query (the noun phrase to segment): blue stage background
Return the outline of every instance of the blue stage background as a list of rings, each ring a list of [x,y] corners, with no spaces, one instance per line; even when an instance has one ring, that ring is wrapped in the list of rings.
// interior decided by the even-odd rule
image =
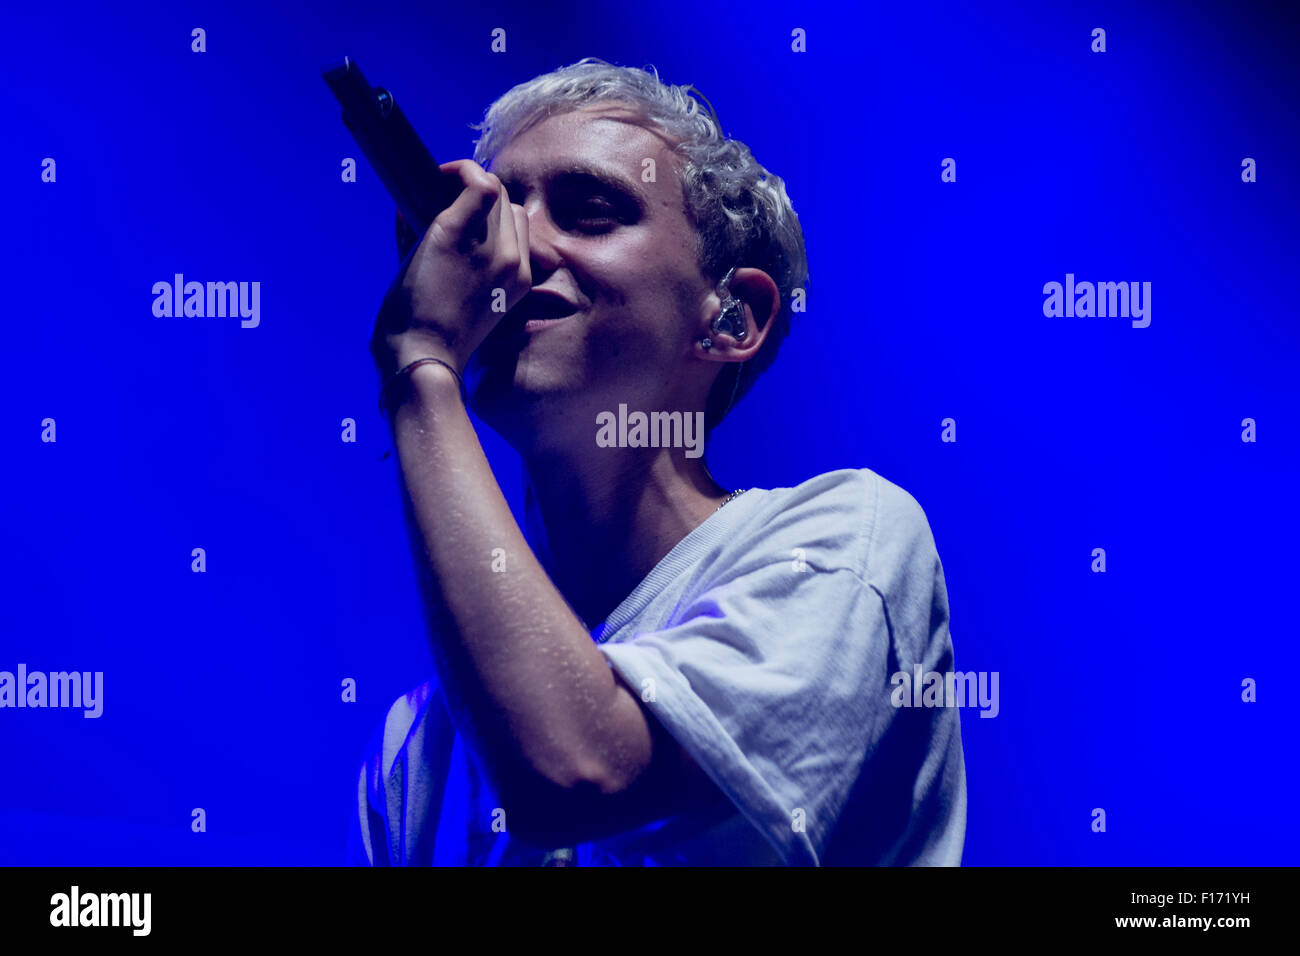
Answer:
[[[515,83],[591,54],[701,88],[730,133],[785,179],[808,241],[808,302],[776,364],[713,439],[709,466],[723,486],[788,486],[837,467],[869,467],[914,494],[929,516],[947,577],[957,669],[1000,673],[1000,714],[962,713],[969,802],[965,864],[1297,864],[1300,837],[1294,809],[1296,681],[1290,674],[1295,586],[1298,311],[1296,32],[1270,8],[1225,4],[716,4],[669,1],[635,5],[487,3],[464,5],[178,3],[7,7],[4,166],[6,329],[0,384],[5,553],[0,669],[103,671],[103,716],[53,709],[0,709],[0,862],[23,864],[340,864],[364,745],[393,699],[430,675],[423,620],[367,344],[375,311],[396,269],[391,202],[342,124],[320,70],[346,54],[389,89],[441,162],[472,153],[471,121]],[[260,320],[155,318],[151,287],[179,273],[200,281],[260,281]],[[1077,280],[1152,282],[1151,322],[1043,316],[1043,285]],[[479,429],[498,478],[519,514],[518,458],[493,433]],[[341,182],[341,160],[356,157],[360,182]],[[192,28],[206,29],[207,53],[190,52]],[[192,548],[207,549],[207,573],[191,572]],[[490,52],[493,28],[506,28],[507,52]],[[358,442],[340,441],[343,418],[356,419]],[[1257,160],[1258,182],[1242,182],[1243,158]],[[944,158],[957,160],[957,182],[940,181]],[[57,182],[41,182],[44,158],[57,160]],[[205,809],[207,832],[191,832],[192,809]],[[793,29],[807,30],[807,52],[791,51]],[[1093,548],[1106,549],[1106,573],[1091,571]],[[1258,702],[1242,702],[1243,679],[1257,681]],[[57,421],[57,442],[41,441],[43,419]],[[1090,51],[1095,27],[1106,29],[1106,52]],[[955,419],[957,442],[940,441],[945,418]],[[340,700],[346,678],[357,681],[356,703]],[[1093,808],[1106,810],[1106,832],[1092,831]],[[1257,442],[1242,441],[1244,418],[1256,421]]]

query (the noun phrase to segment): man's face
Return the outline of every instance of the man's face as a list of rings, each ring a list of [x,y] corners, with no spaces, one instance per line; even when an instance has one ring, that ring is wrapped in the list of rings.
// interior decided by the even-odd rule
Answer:
[[[627,106],[605,104],[549,117],[505,145],[488,168],[505,184],[512,202],[522,205],[527,213],[533,290],[557,294],[577,311],[533,331],[521,333],[521,315],[533,305],[527,299],[503,318],[471,362],[474,410],[517,448],[521,440],[531,447],[579,441],[594,446],[596,414],[626,403],[631,411],[685,411],[700,406],[716,365],[688,360],[712,287],[697,265],[697,233],[686,215],[677,159],[665,135],[643,128]],[[543,315],[564,312],[566,305],[543,299]]]

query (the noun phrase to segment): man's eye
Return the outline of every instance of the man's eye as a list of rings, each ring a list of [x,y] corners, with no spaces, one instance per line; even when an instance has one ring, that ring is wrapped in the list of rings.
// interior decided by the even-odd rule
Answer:
[[[613,205],[603,200],[586,200],[579,205],[577,219],[582,220],[614,220],[618,212]]]

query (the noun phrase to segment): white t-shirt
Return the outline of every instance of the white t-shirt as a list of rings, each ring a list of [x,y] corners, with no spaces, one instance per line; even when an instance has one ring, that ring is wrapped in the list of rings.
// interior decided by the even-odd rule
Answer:
[[[867,468],[823,473],[793,488],[751,489],[730,501],[680,541],[592,635],[609,662],[654,715],[718,786],[728,800],[576,848],[577,865],[959,865],[965,836],[966,792],[959,712],[955,707],[894,707],[891,674],[953,670],[946,585],[929,523],[912,495]],[[540,865],[547,853],[512,838],[494,797],[452,722],[435,680],[396,700],[371,742],[361,770],[348,862],[364,865]]]

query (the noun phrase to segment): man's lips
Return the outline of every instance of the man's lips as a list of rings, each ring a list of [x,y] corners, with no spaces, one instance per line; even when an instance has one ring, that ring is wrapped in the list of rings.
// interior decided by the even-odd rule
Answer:
[[[509,356],[517,353],[532,333],[561,322],[581,310],[559,294],[548,290],[532,290],[503,317],[489,334],[482,347],[483,356],[486,361],[489,356]]]
[[[528,333],[547,327],[565,319],[580,311],[579,307],[557,293],[540,290],[532,290],[525,297],[507,316],[500,324],[515,333]]]
[[[529,292],[511,313],[525,323],[534,320],[549,320],[567,317],[578,311],[578,306],[557,293],[535,289]]]

